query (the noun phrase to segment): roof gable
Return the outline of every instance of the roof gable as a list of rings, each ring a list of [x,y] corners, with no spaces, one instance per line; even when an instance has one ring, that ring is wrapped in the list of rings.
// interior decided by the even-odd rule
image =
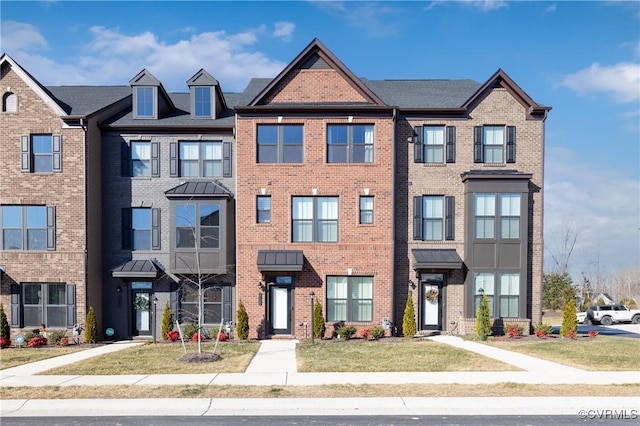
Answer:
[[[189,87],[194,86],[214,86],[219,85],[219,82],[206,71],[204,69],[200,69],[200,70],[186,82]]]
[[[62,117],[68,115],[64,109],[56,100],[44,86],[43,86],[7,54],[3,54],[0,58],[0,68],[3,68],[7,66],[11,67],[12,71],[31,88],[36,95],[40,97],[43,101],[48,106],[58,115]]]
[[[538,104],[517,85],[502,69],[498,69],[498,71],[492,76],[463,104],[463,108],[470,108],[470,106],[484,98],[491,90],[498,87],[506,89],[527,111],[527,119],[541,118],[544,119],[547,113],[552,108]]]
[[[158,96],[162,98],[157,107],[160,108],[162,102],[166,103],[166,107],[161,109],[174,109],[175,107],[171,98],[166,91],[160,81],[147,70],[144,69],[128,82],[132,87],[141,86],[152,86],[158,88]],[[161,115],[159,111],[158,116]]]
[[[386,105],[374,92],[357,77],[330,51],[316,38],[277,76],[262,90],[254,98],[248,105],[255,106],[273,103],[307,104],[322,103],[362,103],[380,106]],[[301,83],[297,87],[304,90],[309,86],[302,81],[304,73],[310,71],[319,71],[334,72],[338,74],[339,79],[332,79],[338,90],[322,90],[325,96],[321,97],[311,89],[301,95],[299,99],[291,99],[284,96],[278,99],[278,94],[291,85],[296,85],[296,79]],[[343,99],[334,96],[342,93]],[[334,95],[327,99],[326,95]]]

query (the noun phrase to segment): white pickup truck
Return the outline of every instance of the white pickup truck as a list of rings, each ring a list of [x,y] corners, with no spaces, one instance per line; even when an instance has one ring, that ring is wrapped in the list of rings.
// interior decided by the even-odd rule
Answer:
[[[606,325],[610,325],[614,323],[629,323],[640,324],[640,310],[634,310],[630,309],[626,306],[619,304],[615,304],[611,305],[592,305],[586,312],[577,314],[578,322],[588,324],[590,323]]]

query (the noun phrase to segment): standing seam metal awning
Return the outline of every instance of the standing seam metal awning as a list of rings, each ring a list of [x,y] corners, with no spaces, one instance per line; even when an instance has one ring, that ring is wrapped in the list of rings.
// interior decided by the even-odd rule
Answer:
[[[292,272],[302,271],[303,265],[303,251],[299,250],[258,250],[257,262],[258,270],[262,272],[269,271],[277,271]]]
[[[412,253],[415,261],[414,266],[414,270],[423,269],[461,269],[463,265],[463,261],[457,253],[455,249],[412,249]]]
[[[117,278],[157,278],[159,271],[154,262],[148,259],[142,259],[140,260],[130,260],[112,269],[112,277]]]

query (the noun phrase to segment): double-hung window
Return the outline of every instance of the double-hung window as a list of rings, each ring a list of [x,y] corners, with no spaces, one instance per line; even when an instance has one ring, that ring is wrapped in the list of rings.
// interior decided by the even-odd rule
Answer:
[[[211,102],[212,98],[211,94],[212,92],[211,87],[195,87],[193,95],[194,95],[194,116],[201,118],[212,118],[212,104]]]
[[[508,273],[504,274],[500,274],[500,292],[499,296],[500,304],[499,308],[501,317],[507,317],[516,318],[519,316],[519,312],[518,305],[519,307],[520,284],[520,275],[513,273]]]
[[[374,196],[360,196],[360,224],[374,224]]]
[[[507,163],[515,163],[516,149],[516,126],[497,126],[476,126],[474,129],[474,163],[500,164]]]
[[[475,238],[480,239],[491,239],[495,238],[495,201],[496,197],[495,194],[475,194]]]
[[[135,88],[135,94],[136,98],[135,103],[135,112],[134,116],[137,118],[155,118],[154,97],[154,87],[141,86]]]
[[[480,239],[520,239],[521,210],[521,194],[507,194],[477,193],[474,195],[475,231],[475,238]],[[496,210],[496,202],[499,201],[499,206]],[[496,230],[496,226],[499,226],[499,230]]]
[[[295,124],[279,125],[261,124],[257,126],[257,163],[303,163],[303,125]]]
[[[135,177],[147,177],[151,176],[151,143],[148,141],[131,141],[131,175]]]
[[[521,194],[500,194],[500,215],[501,237],[503,239],[518,239],[520,236],[520,218]]]
[[[257,223],[271,223],[271,196],[258,196],[256,204],[257,206]]]
[[[37,327],[44,323],[49,328],[62,327],[67,327],[67,285],[63,283],[22,283],[22,291],[23,305],[22,303],[24,327]]]
[[[292,242],[338,242],[338,197],[292,197]]]
[[[426,163],[444,163],[444,137],[445,131],[444,127],[438,126],[424,126],[424,157]]]
[[[456,126],[431,125],[414,127],[414,135],[411,140],[414,144],[414,162],[419,163],[429,163],[434,164],[451,163],[455,163],[456,147]]]
[[[515,318],[519,317],[520,311],[519,307],[520,303],[520,274],[508,272],[506,273],[484,272],[474,273],[474,314],[476,314],[483,294],[487,296],[490,317]],[[496,286],[496,276],[497,274],[498,280]]]
[[[490,126],[484,126],[484,163],[503,163],[504,141],[504,127]]]
[[[208,283],[202,283],[202,304],[203,310],[202,322],[208,324],[219,324],[222,314],[222,307],[223,301],[222,292],[222,288]],[[198,319],[198,307],[200,298],[197,285],[187,282],[182,285],[181,290],[181,305],[182,311],[181,313],[183,321],[192,321],[197,323]]]
[[[486,273],[482,273],[476,273],[474,277],[474,314],[477,314],[478,308],[480,304],[483,294],[487,296],[489,309],[489,316],[493,318],[494,312],[495,277],[494,272]]]
[[[210,204],[202,203],[200,204],[176,204],[175,209],[176,237],[176,248],[220,248],[220,206],[217,204]]]
[[[327,321],[369,322],[373,320],[373,277],[363,276],[328,276],[326,279],[327,291]]]
[[[36,134],[32,135],[25,135],[21,136],[21,172],[43,173],[62,172],[62,167],[61,151],[62,149],[62,137],[59,135],[43,134]]]
[[[453,196],[442,196],[426,195],[414,197],[413,206],[413,240],[431,241],[454,240],[455,214],[455,201]]]
[[[223,175],[223,142],[190,142],[184,141],[179,143],[179,149],[180,177],[219,177]]]
[[[133,237],[132,242],[132,250],[151,250],[151,233],[152,229],[151,222],[151,209],[147,208],[131,208],[132,218],[132,233]]]
[[[157,208],[122,208],[122,248],[134,250],[160,250],[160,221],[161,209]]]
[[[51,206],[2,206],[0,211],[2,230],[2,250],[55,250],[55,207]]]
[[[327,163],[372,163],[374,160],[374,125],[356,124],[331,124],[327,126]]]

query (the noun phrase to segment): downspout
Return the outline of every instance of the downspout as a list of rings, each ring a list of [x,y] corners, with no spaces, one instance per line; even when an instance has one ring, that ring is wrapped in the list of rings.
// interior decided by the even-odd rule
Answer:
[[[396,230],[397,224],[395,219],[398,215],[395,215],[396,197],[396,185],[397,165],[396,156],[397,142],[396,138],[397,118],[397,108],[393,108],[392,142],[393,146],[391,151],[392,155],[392,188],[391,192],[392,198],[391,206],[392,228],[391,232],[392,244],[391,250],[392,254],[392,281],[390,298],[391,302],[390,315],[390,321],[395,322],[395,288],[396,284],[395,282],[396,270],[395,266],[396,240]],[[397,328],[397,324],[394,324],[391,331],[393,336],[393,328]]]
[[[87,136],[88,128],[84,118],[80,118],[80,122],[83,132],[83,163],[84,182],[83,189],[83,200],[84,206],[83,210],[84,236],[84,285],[85,292],[84,299],[85,316],[83,322],[86,322],[86,318],[88,311],[89,291],[89,287],[88,283],[89,279],[88,260],[88,202],[87,198],[88,194],[88,164],[87,157],[88,153],[87,144],[88,143]],[[79,322],[77,316],[77,306],[76,309],[76,323]]]

